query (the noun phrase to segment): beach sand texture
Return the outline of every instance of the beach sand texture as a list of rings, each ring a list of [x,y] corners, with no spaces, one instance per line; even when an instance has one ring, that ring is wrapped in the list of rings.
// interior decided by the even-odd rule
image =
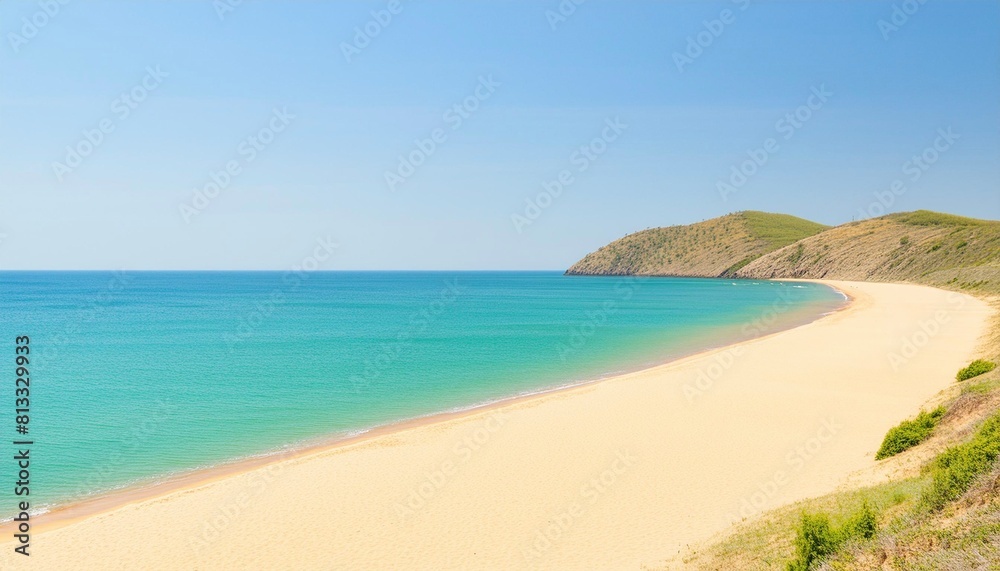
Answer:
[[[954,382],[954,373],[971,359],[991,311],[982,300],[915,285],[826,282],[855,298],[847,309],[794,329],[592,384],[506,403],[441,420],[415,423],[350,443],[191,483],[186,487],[77,520],[54,522],[32,533],[31,558],[15,555],[7,533],[0,548],[1,569],[634,569],[660,565],[686,546],[726,529],[734,519],[835,490],[852,472],[869,467],[887,429],[917,412],[926,401]]]

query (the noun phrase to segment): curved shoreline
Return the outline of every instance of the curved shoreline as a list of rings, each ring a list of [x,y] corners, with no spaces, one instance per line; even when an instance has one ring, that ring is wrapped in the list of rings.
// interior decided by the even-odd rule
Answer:
[[[63,569],[67,553],[81,569],[105,568],[109,563],[143,569],[328,568],[332,561],[345,568],[471,569],[659,569],[687,546],[698,544],[742,519],[849,485],[853,474],[874,464],[873,454],[886,431],[954,383],[954,371],[972,358],[994,310],[980,299],[924,286],[854,282],[827,282],[856,298],[848,307],[807,324],[607,380],[458,414],[288,458],[243,472],[223,475],[44,530],[37,529],[29,569]],[[888,357],[939,315],[943,326],[899,367]],[[9,539],[0,550],[0,567],[25,563],[11,555]],[[686,391],[693,386],[701,392],[692,398]]]
[[[832,311],[777,323],[773,330],[743,338],[723,338],[710,346],[679,354],[653,365],[507,397],[450,411],[443,411],[366,428],[355,434],[315,438],[280,451],[268,451],[257,455],[224,461],[214,465],[159,477],[155,479],[98,493],[93,496],[56,505],[44,512],[32,515],[34,532],[39,533],[61,528],[83,520],[127,506],[199,488],[227,478],[288,461],[295,461],[362,444],[387,436],[430,425],[460,420],[506,407],[574,392],[598,384],[616,381],[634,375],[674,366],[718,352],[724,352],[742,344],[766,339],[831,317],[854,308],[855,297],[832,285],[819,280],[799,279],[754,280],[752,281],[809,282],[829,288],[844,297],[844,302]],[[14,532],[13,520],[0,521],[0,533],[9,535]]]

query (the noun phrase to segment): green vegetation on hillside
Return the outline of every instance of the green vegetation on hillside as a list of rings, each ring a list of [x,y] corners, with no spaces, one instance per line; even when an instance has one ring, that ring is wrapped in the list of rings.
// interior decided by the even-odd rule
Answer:
[[[993,362],[982,359],[977,359],[968,366],[958,371],[955,379],[960,382],[979,376],[993,370],[997,366]]]
[[[752,235],[765,243],[768,250],[775,250],[796,242],[803,238],[817,234],[827,229],[827,226],[804,219],[784,214],[775,214],[756,211],[746,211],[741,213]]]
[[[838,528],[831,527],[829,515],[822,513],[813,514],[803,513],[795,542],[797,557],[786,565],[787,571],[808,571],[816,563],[835,553],[849,541],[871,539],[878,532],[878,516],[866,500],[857,512]]]
[[[992,469],[1000,453],[1000,413],[987,420],[979,430],[971,441],[948,449],[934,460],[930,470],[932,484],[921,497],[921,504],[932,510],[940,510],[949,502],[956,500],[969,489],[975,479]]]
[[[932,467],[919,476],[861,489],[843,491],[776,510],[742,527],[725,539],[688,555],[684,560],[684,568],[699,570],[738,569],[745,571],[760,571],[780,569],[803,571],[810,569],[853,571],[876,569],[924,570],[989,568],[980,566],[986,561],[1000,561],[1000,468],[996,449],[1000,442],[1000,415],[993,415],[976,433],[972,440],[948,449],[930,463]]]
[[[905,224],[920,226],[978,226],[990,223],[987,221],[925,210],[919,210],[917,211],[888,215],[889,218],[893,218]]]
[[[896,467],[918,460],[919,471],[906,470],[898,479],[871,487],[841,491],[769,512],[736,528],[730,536],[688,554],[683,561],[685,569],[707,570],[732,569],[755,571],[782,569],[832,571],[972,569],[995,569],[988,562],[1000,562],[1000,370],[995,370],[954,388],[956,394],[940,408],[920,415],[937,417],[933,437],[935,449],[918,443]],[[1000,356],[1000,314],[995,316],[986,342],[989,357]],[[854,522],[869,522],[859,528],[870,532],[848,533]]]
[[[905,420],[887,432],[882,444],[875,456],[876,461],[895,455],[912,447],[926,440],[932,433],[935,427],[945,412],[944,407],[940,407],[929,413],[921,411],[914,420]]]
[[[845,224],[806,238],[764,255],[741,267],[736,273],[737,277],[761,279],[789,277],[877,281],[913,282],[951,289],[989,293],[1000,293],[1000,222],[980,220],[926,211],[916,211]]]
[[[649,229],[626,236],[588,255],[570,268],[566,274],[591,275],[643,275],[713,277],[734,275],[737,270],[764,254],[825,230],[826,226],[788,215],[746,211],[689,225]]]
[[[629,235],[589,254],[570,268],[568,274],[597,275],[645,275],[715,277],[738,277],[756,279],[787,278],[818,278],[851,280],[911,282],[970,292],[1000,293],[1000,223],[922,210],[844,224],[833,228],[788,215],[749,211],[736,213],[692,225],[650,229]]]

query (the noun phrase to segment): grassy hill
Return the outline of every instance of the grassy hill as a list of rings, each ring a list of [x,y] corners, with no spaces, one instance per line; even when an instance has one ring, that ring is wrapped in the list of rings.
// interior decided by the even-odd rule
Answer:
[[[588,255],[570,268],[567,275],[627,275],[768,278],[819,278],[848,280],[912,282],[947,288],[1000,294],[1000,222],[975,219],[920,210],[845,224],[832,228],[791,216],[750,211],[737,213],[691,225],[651,229],[631,234]]]
[[[763,255],[825,230],[826,226],[789,215],[745,211],[694,224],[644,230],[624,237],[588,255],[570,268],[566,273],[573,275],[646,275],[715,277],[733,275],[738,269]]]
[[[926,211],[916,211],[845,224],[811,236],[755,259],[737,272],[738,277],[759,279],[789,277],[876,281],[913,282],[956,289],[1000,292],[1000,222],[980,220]]]

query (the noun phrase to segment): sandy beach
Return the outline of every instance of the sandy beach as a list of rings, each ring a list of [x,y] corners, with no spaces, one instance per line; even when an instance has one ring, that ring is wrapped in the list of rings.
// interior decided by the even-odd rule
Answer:
[[[848,308],[796,328],[600,382],[406,426],[293,457],[191,480],[154,497],[141,497],[98,514],[51,523],[33,532],[30,559],[15,554],[7,532],[0,548],[0,569],[614,569],[658,568],[685,547],[726,529],[734,520],[753,517],[769,509],[834,490],[854,472],[869,467],[887,429],[915,413],[938,392],[954,383],[955,371],[970,361],[992,310],[975,298],[922,286],[825,281],[854,298]],[[750,327],[766,324],[769,316],[763,313]]]

